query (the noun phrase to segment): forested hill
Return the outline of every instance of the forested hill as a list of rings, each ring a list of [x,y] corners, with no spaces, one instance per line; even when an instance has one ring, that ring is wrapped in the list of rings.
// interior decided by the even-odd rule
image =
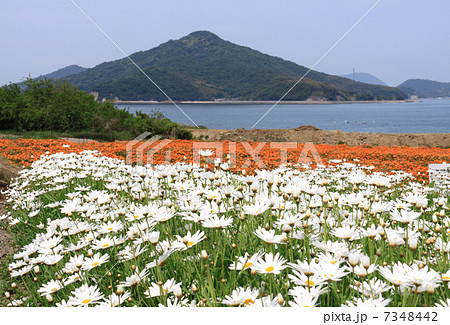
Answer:
[[[415,95],[422,98],[445,97],[450,97],[450,83],[445,83],[431,80],[417,79],[409,79],[397,87],[401,90],[405,92],[410,96]]]
[[[206,31],[197,31],[177,40],[171,40],[152,49],[135,53],[130,56],[173,100],[208,100],[221,99],[260,100],[277,100],[307,71],[306,67],[223,40],[214,34]],[[122,100],[151,100],[164,101],[168,99],[126,58],[103,63],[86,71],[64,78],[86,91],[94,91],[99,93],[99,98],[118,98]],[[361,83],[352,80],[315,71],[311,71],[305,79],[286,96],[284,100],[305,100],[309,99],[342,100],[403,99],[407,97],[405,93],[395,88]]]

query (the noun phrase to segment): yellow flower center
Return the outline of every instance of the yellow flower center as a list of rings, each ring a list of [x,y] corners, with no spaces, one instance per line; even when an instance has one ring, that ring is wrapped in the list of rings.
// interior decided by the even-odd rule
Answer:
[[[101,247],[105,248],[109,246],[110,245],[106,243],[107,244],[105,244]]]
[[[111,227],[106,229],[109,231],[112,231],[114,229]]]
[[[83,304],[87,304],[87,303],[91,302],[91,299],[86,299],[82,301]]]
[[[251,262],[247,262],[244,266],[244,268],[248,268],[252,266],[254,264]]]
[[[337,260],[333,261],[331,261],[331,264],[333,264],[337,263]]]
[[[99,262],[94,262],[92,265],[92,267],[98,266],[99,264]]]
[[[309,280],[305,281],[305,284],[311,287],[312,286],[316,285],[315,284],[312,280]]]
[[[244,303],[246,305],[254,304],[254,301],[251,299],[249,298],[245,300]]]
[[[266,272],[272,272],[274,269],[274,267],[272,266],[270,266],[266,268]]]
[[[58,289],[55,287],[50,290],[52,291],[56,291]]]
[[[445,280],[449,281],[450,279],[450,277],[448,276],[442,276],[442,279]]]
[[[190,247],[195,244],[194,243],[193,241],[189,241],[187,244],[188,247]]]

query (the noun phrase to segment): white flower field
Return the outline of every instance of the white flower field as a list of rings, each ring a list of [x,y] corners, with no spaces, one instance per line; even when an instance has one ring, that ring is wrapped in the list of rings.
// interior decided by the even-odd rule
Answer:
[[[374,172],[371,168],[343,162],[311,169],[306,165],[282,166],[270,171],[262,170],[253,175],[228,171],[226,163],[217,165],[212,172],[203,166],[186,164],[131,166],[120,160],[105,157],[94,151],[86,151],[79,154],[57,154],[41,157],[15,179],[6,193],[10,208],[1,218],[13,228],[21,245],[9,267],[9,273],[17,285],[25,287],[28,296],[8,302],[13,306],[171,306],[316,307],[362,306],[393,307],[450,306],[450,267],[449,263],[450,207],[448,176],[441,179],[440,184],[415,183],[410,174],[399,172],[390,175]]]

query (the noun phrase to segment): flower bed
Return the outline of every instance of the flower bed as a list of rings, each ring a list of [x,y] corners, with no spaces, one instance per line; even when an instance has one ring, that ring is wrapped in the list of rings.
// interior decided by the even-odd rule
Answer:
[[[400,170],[410,173],[419,180],[424,181],[428,179],[427,172],[429,163],[450,162],[450,149],[429,148],[391,147],[353,147],[345,145],[314,145],[323,163],[327,165],[330,160],[345,160],[352,163],[356,158],[359,164],[367,166],[373,166],[375,171],[389,172],[395,170]],[[43,154],[79,152],[83,150],[97,150],[106,156],[113,158],[126,159],[126,142],[100,143],[95,142],[85,143],[74,143],[64,140],[40,140],[26,139],[10,140],[0,139],[0,152],[12,162],[17,165],[28,166]],[[222,161],[226,160],[226,156],[232,152],[236,153],[235,167],[231,170],[239,170],[243,168],[250,173],[259,168],[256,161],[249,153],[249,148],[256,150],[259,157],[266,168],[273,169],[280,165],[280,154],[281,150],[271,143],[251,143],[242,142],[234,143],[226,141],[217,143],[223,148],[223,154]],[[194,153],[199,150],[194,150],[195,143],[199,147],[203,146],[206,148],[213,143],[184,140],[172,140],[161,149],[154,153],[153,162],[159,164],[164,163],[167,159],[167,153],[170,152],[171,162],[192,162]],[[287,163],[297,163],[305,144],[294,144],[295,148],[288,148],[287,153]],[[142,163],[147,163],[147,156],[144,151]],[[136,153],[134,149],[133,157],[136,161]],[[311,162],[315,162],[310,154]],[[249,166],[244,166],[248,160]]]
[[[395,149],[316,146],[326,165],[311,169],[305,164],[277,167],[270,164],[277,159],[275,153],[262,149],[259,156],[271,170],[257,171],[257,161],[247,168],[253,175],[244,175],[231,171],[228,164],[191,165],[183,162],[170,165],[132,166],[123,163],[124,143],[71,145],[63,141],[43,141],[23,140],[6,143],[2,140],[8,159],[30,165],[12,185],[7,194],[11,212],[2,216],[21,237],[21,246],[9,268],[11,277],[28,289],[29,297],[13,301],[9,305],[42,306],[378,306],[448,306],[450,295],[449,251],[450,199],[431,187],[415,182],[410,174],[403,172],[381,173],[374,170],[399,165],[392,156]],[[411,167],[418,173],[426,156],[441,160],[449,150],[398,148],[397,157],[412,158],[417,165]],[[180,161],[193,159],[192,141],[173,141],[170,148],[177,152],[170,158]],[[122,159],[110,158],[91,151],[53,154],[32,163],[41,152],[76,151],[86,147],[101,150],[104,154]],[[248,150],[237,145],[237,165],[247,160]],[[360,163],[380,161],[377,167],[357,166],[352,157],[358,157]],[[162,153],[154,158],[164,160],[166,155]],[[337,157],[354,163],[337,162]]]

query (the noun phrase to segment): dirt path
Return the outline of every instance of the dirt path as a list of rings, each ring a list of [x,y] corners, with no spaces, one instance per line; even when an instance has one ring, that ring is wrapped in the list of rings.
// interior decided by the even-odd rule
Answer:
[[[13,177],[17,176],[19,168],[9,163],[4,157],[0,156],[0,215],[4,214],[5,208],[4,210],[5,198],[1,192],[5,190],[8,184]],[[12,239],[10,235],[3,229],[2,222],[0,225],[0,264],[7,255],[13,252],[12,243]]]
[[[12,242],[12,238],[10,234],[3,230],[3,226],[0,225],[0,264],[2,264],[4,258],[13,252]],[[4,210],[2,206],[3,202],[0,202],[0,215],[4,214]]]
[[[5,219],[0,222],[0,296],[0,306],[5,306],[9,301],[4,294],[7,290],[11,295],[11,300],[20,297],[19,290],[19,285],[16,290],[10,287],[12,280],[7,269],[8,263],[8,259],[15,250],[12,236],[6,231],[7,223]],[[5,195],[1,194],[2,192],[6,190],[7,186],[12,178],[18,175],[19,168],[9,163],[4,157],[0,155],[0,215],[5,214]]]
[[[373,146],[398,146],[421,147],[441,147],[446,148],[450,147],[450,133],[395,134],[371,133],[362,133],[337,131],[327,131],[321,130],[312,126],[302,126],[294,129],[258,129],[248,130],[244,129],[230,130],[204,129],[192,129],[192,133],[196,139],[212,141],[219,141],[223,140],[236,141],[250,141],[296,142],[300,143],[311,142],[317,144],[328,144],[332,145],[341,144],[346,144],[352,146],[360,146],[364,145]]]

